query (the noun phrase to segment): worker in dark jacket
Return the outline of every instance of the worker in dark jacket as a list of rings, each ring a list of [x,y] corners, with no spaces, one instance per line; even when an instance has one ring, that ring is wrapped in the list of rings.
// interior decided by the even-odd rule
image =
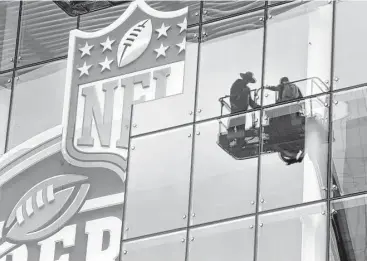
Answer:
[[[256,79],[254,77],[252,72],[247,72],[245,73],[240,73],[241,79],[237,79],[232,85],[230,92],[230,97],[231,113],[241,112],[242,111],[247,111],[249,104],[253,109],[259,107],[252,98],[250,94],[251,89],[248,86],[249,83],[256,83]]]
[[[250,94],[251,90],[248,86],[249,83],[256,83],[256,79],[254,77],[252,72],[247,72],[245,73],[240,73],[241,79],[238,79],[232,84],[230,92],[230,99],[231,113],[244,112],[248,109],[249,105],[254,109],[260,107],[256,103],[252,98]],[[231,118],[228,125],[228,133],[239,132],[243,132],[243,136],[244,135],[246,120],[246,115],[242,115],[234,118]],[[237,146],[243,146],[245,143],[245,137],[239,141],[238,139],[233,140]]]
[[[299,88],[294,84],[289,82],[289,81],[288,77],[282,77],[278,86],[266,86],[265,89],[266,89],[278,92],[278,98],[277,102],[280,102],[294,99],[301,98],[303,97],[301,92]]]
[[[304,97],[303,96],[299,88],[294,84],[289,82],[288,77],[282,77],[278,86],[266,86],[265,89],[266,89],[278,92],[278,98],[276,102],[282,102]],[[297,147],[292,148],[287,144],[278,144],[277,148],[281,154],[283,159],[286,159],[287,165],[293,164],[299,162],[303,161],[303,149],[299,150]],[[293,124],[293,120],[300,117],[300,112],[295,113],[290,113],[290,114],[277,117],[277,127],[273,126],[280,133],[284,133],[284,127],[286,130],[290,126],[295,130],[303,128],[298,124]],[[302,138],[299,139],[302,140]]]

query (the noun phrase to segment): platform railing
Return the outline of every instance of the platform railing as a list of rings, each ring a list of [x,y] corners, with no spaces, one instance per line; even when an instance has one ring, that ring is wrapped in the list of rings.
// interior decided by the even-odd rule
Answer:
[[[314,90],[316,89],[321,91],[322,92],[328,92],[330,88],[327,84],[318,77],[307,77],[309,78],[305,78],[290,82],[288,83],[293,84],[294,84],[307,81],[311,81],[311,95],[316,94]],[[227,101],[227,99],[230,99],[231,95],[227,95],[225,96],[221,97],[220,96],[219,101],[221,105],[221,115],[222,117],[225,113],[226,112],[223,110],[227,110],[230,115],[231,111],[230,101]],[[252,98],[256,101],[260,96],[260,91],[263,89],[261,88],[253,90],[250,91],[250,96],[253,92],[253,96]],[[305,99],[305,100],[301,102],[304,104],[309,103],[310,112],[309,116],[314,116],[313,104],[312,100],[309,100]],[[220,132],[222,127],[228,129],[228,125],[224,124],[222,120],[220,120]],[[326,103],[321,98],[321,97],[316,97],[316,99],[322,104]],[[277,92],[276,92],[274,104],[278,102],[278,97]],[[255,122],[256,118],[254,114],[252,115],[253,121],[253,125],[257,123]],[[324,117],[327,113],[329,109],[325,108]],[[303,105],[303,111],[306,109]],[[293,102],[290,99],[289,102]],[[245,110],[244,113],[246,113]]]

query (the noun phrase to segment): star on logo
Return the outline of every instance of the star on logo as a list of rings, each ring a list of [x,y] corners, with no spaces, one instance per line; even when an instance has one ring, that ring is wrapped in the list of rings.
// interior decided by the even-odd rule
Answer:
[[[165,26],[165,25],[163,22],[161,28],[157,29],[156,30],[156,31],[158,34],[157,40],[158,39],[163,35],[167,37],[167,30],[169,30],[171,26]]]
[[[178,44],[175,45],[180,48],[178,54],[180,54],[184,49],[185,51],[186,42],[186,38],[183,38],[182,42]]]
[[[91,45],[89,46],[87,42],[86,42],[85,46],[81,48],[78,49],[82,52],[81,57],[82,57],[87,54],[88,55],[90,55],[90,51],[94,46],[95,45]]]
[[[186,16],[184,20],[182,23],[177,24],[178,27],[180,27],[180,33],[179,31],[180,35],[183,31],[187,30],[187,21]]]
[[[168,46],[164,46],[162,42],[160,46],[160,47],[156,49],[153,50],[157,53],[156,59],[157,59],[161,56],[167,57],[166,56],[166,50],[170,47]]]
[[[107,41],[100,43],[103,47],[103,49],[102,54],[106,49],[107,51],[107,49],[112,51],[112,44],[116,41],[114,40],[110,40],[108,36],[106,40]]]
[[[87,65],[85,61],[84,64],[82,67],[80,67],[76,69],[80,71],[80,75],[79,78],[85,74],[85,75],[89,75],[89,71],[88,70],[93,66],[91,65]]]
[[[104,61],[100,63],[99,63],[102,67],[101,71],[102,73],[105,69],[110,70],[111,70],[110,68],[110,64],[115,60],[111,59],[113,60],[108,60],[107,56]]]

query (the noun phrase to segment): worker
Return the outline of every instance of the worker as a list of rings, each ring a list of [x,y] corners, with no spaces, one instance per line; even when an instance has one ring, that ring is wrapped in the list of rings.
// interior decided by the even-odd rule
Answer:
[[[248,84],[253,83],[257,83],[252,72],[247,72],[245,73],[240,73],[240,79],[238,79],[232,84],[230,92],[230,101],[231,113],[243,112],[247,111],[249,106],[253,109],[261,107],[252,99],[251,94],[251,90]],[[239,132],[245,132],[246,117],[244,114],[243,116],[232,119],[229,120],[228,133]],[[231,145],[243,146],[245,143],[245,137],[242,139],[233,139]]]
[[[290,82],[288,77],[282,77],[278,86],[266,86],[263,88],[270,90],[278,92],[278,98],[276,102],[282,102],[291,100],[304,97],[303,96],[299,88],[295,84]],[[285,115],[277,117],[277,121],[273,127],[276,128],[277,133],[282,133],[291,126],[291,129],[302,129],[302,127],[297,124],[293,125],[292,123],[294,119],[300,117],[300,112],[295,112],[297,113],[292,113]],[[286,145],[278,144],[277,149],[282,155],[288,158],[287,165],[297,163],[302,161],[303,150],[298,150],[294,148],[290,148]]]
[[[304,97],[303,96],[299,88],[295,84],[290,82],[288,77],[282,77],[278,86],[266,86],[263,88],[270,90],[278,92],[278,98],[277,102],[281,102],[294,99],[300,98]]]

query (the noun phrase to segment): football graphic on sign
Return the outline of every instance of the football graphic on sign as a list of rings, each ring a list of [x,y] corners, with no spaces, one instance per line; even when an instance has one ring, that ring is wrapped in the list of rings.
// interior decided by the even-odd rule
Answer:
[[[18,202],[10,214],[3,231],[4,237],[9,240],[23,243],[28,241],[37,240],[41,240],[53,234],[66,224],[78,211],[84,202],[90,185],[85,183],[87,177],[76,175],[60,175],[48,179],[38,184],[29,190]],[[62,209],[64,213],[60,213]]]
[[[120,68],[134,61],[141,56],[148,46],[150,42],[152,35],[152,23],[150,19],[142,21],[138,23],[129,30],[123,37],[120,42],[117,53],[118,65]]]

